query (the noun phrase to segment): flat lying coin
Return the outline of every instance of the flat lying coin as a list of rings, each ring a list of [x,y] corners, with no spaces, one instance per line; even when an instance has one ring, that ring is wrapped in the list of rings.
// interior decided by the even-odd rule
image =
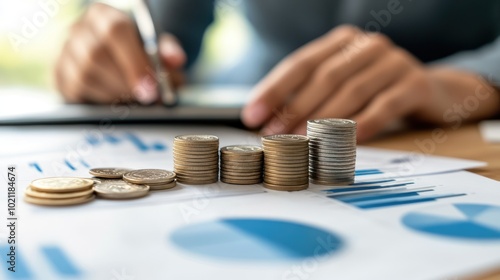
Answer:
[[[122,180],[115,180],[111,179],[109,180],[104,180],[100,183],[95,183],[94,190],[98,196],[105,198],[114,199],[125,199],[142,197],[148,194],[150,187],[147,185],[142,185],[126,182]]]
[[[122,178],[123,175],[128,172],[132,170],[131,169],[119,168],[91,168],[89,172],[91,175],[100,178],[104,178],[115,179]]]
[[[87,190],[75,192],[65,193],[55,193],[41,192],[34,190],[30,187],[28,187],[25,191],[25,195],[36,198],[45,199],[65,199],[81,197],[90,195],[93,193],[93,189],[91,188]]]
[[[128,172],[123,175],[123,179],[126,181],[137,184],[146,184],[153,183],[151,184],[166,182],[170,182],[175,179],[176,175],[175,172],[159,169],[138,169],[140,170],[135,170]]]
[[[86,190],[91,188],[94,183],[94,181],[90,179],[79,178],[73,177],[51,177],[49,178],[44,178],[35,180],[31,182],[30,186],[34,190],[45,192],[56,193],[63,193],[81,191]]]
[[[177,185],[175,180],[171,182],[166,184],[150,185],[150,190],[164,190],[173,188]]]
[[[33,204],[48,206],[62,206],[75,205],[84,203],[89,202],[95,199],[95,195],[91,195],[74,198],[62,199],[43,199],[29,196],[25,196],[24,199],[27,202]]]

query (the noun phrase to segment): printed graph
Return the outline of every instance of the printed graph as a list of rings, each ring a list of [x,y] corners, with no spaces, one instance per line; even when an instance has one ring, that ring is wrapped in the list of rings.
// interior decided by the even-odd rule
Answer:
[[[225,219],[186,226],[175,231],[170,237],[171,241],[182,249],[201,256],[234,261],[283,261],[309,258],[334,254],[342,248],[342,240],[334,234],[319,228],[295,222],[281,220],[259,219]]]
[[[491,205],[481,204],[455,203],[455,204],[441,205],[424,209],[406,214],[402,219],[402,223],[407,227],[418,232],[445,237],[459,238],[480,241],[484,241],[491,240],[500,241],[500,207]]]

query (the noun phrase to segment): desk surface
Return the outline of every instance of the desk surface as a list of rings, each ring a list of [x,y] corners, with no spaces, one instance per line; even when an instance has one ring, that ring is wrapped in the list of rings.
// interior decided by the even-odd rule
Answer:
[[[363,145],[374,147],[427,153],[434,155],[447,156],[482,161],[489,163],[486,167],[469,170],[470,171],[495,180],[500,180],[500,144],[496,144],[488,143],[483,140],[476,124],[469,124],[457,129],[448,128],[438,131],[430,129],[400,132],[388,135]],[[487,280],[500,279],[500,269],[485,274],[472,279],[480,279]]]

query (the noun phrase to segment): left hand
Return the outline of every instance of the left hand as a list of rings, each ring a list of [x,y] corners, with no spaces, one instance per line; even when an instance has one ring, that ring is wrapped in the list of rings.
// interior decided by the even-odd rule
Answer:
[[[306,45],[287,57],[266,76],[255,88],[253,98],[243,111],[242,116],[243,122],[250,127],[263,126],[262,134],[294,133],[306,134],[306,120],[332,117],[354,119],[358,124],[358,140],[362,141],[372,137],[393,121],[418,112],[435,100],[433,83],[424,66],[409,53],[395,45],[384,35],[377,33],[366,33],[352,26],[342,26]]]

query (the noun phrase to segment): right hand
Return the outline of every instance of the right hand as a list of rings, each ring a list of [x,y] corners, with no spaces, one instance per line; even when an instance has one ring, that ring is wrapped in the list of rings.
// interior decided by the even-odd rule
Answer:
[[[104,4],[92,4],[80,20],[73,25],[69,37],[64,46],[55,68],[55,76],[57,87],[68,102],[112,103],[137,101],[143,104],[149,104],[158,100],[157,84],[151,64],[142,44],[133,21],[124,13]],[[186,55],[179,43],[173,35],[163,34],[160,39],[160,56],[164,65],[168,71],[171,82],[175,87],[183,82],[182,68],[186,61]]]

